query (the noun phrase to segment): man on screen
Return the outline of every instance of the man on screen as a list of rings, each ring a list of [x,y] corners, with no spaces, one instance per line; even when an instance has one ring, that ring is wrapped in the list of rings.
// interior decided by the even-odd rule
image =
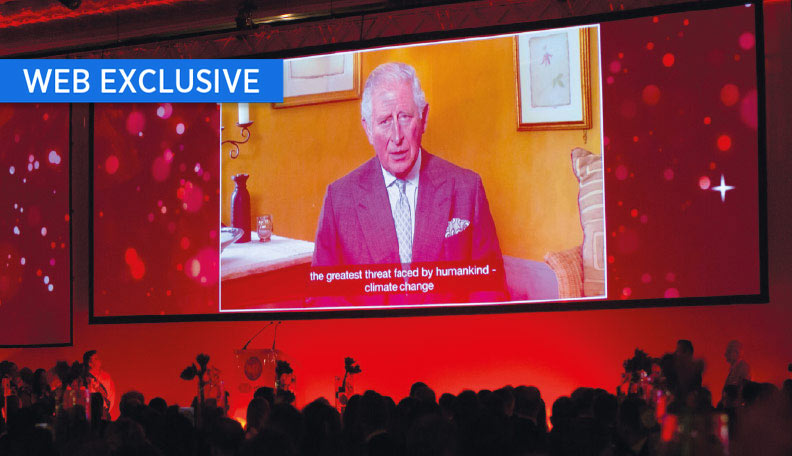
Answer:
[[[386,63],[373,70],[366,81],[361,103],[362,127],[374,151],[374,157],[328,187],[319,221],[312,266],[331,266],[377,264],[408,264],[430,262],[489,262],[501,272],[502,256],[496,231],[480,176],[472,171],[461,168],[427,152],[420,144],[427,125],[428,104],[414,69],[404,63]]]

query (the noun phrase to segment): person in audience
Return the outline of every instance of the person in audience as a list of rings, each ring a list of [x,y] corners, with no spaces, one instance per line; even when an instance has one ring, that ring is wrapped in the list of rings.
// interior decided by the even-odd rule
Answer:
[[[260,397],[254,397],[248,405],[246,416],[246,426],[245,439],[252,439],[262,432],[267,422],[270,411],[270,405],[266,400]]]
[[[155,397],[149,401],[149,407],[161,415],[165,415],[168,408],[167,402],[163,398],[159,397]]]
[[[416,382],[411,386],[409,395],[414,398],[420,401],[431,403],[435,403],[436,399],[435,392],[424,383],[422,382]]]
[[[84,353],[83,357],[83,361],[86,371],[86,386],[89,391],[101,394],[105,402],[105,413],[109,418],[109,412],[115,404],[115,385],[109,374],[103,369],[101,360],[96,350],[91,350]]]
[[[271,409],[275,402],[275,390],[270,387],[259,387],[254,393],[254,398],[261,398],[267,401]]]
[[[677,341],[676,349],[671,360],[671,365],[667,377],[671,391],[675,398],[676,406],[684,407],[688,402],[688,395],[701,387],[704,365],[700,360],[694,359],[694,347],[690,340],[682,339]]]
[[[727,386],[732,385],[736,386],[741,396],[743,386],[751,379],[750,367],[747,362],[743,359],[743,348],[742,343],[737,340],[732,340],[727,345],[726,350],[724,355],[726,360],[730,366],[729,372],[724,384],[724,391]]]

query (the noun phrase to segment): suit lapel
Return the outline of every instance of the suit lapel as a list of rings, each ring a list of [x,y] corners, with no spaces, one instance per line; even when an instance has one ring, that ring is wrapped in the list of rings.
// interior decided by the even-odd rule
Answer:
[[[421,174],[419,180],[415,233],[413,241],[413,262],[419,262],[436,261],[441,259],[441,251],[451,207],[453,190],[453,184],[436,165],[434,156],[423,150]]]
[[[357,204],[356,210],[359,221],[373,264],[390,263],[399,263],[398,248],[398,242],[390,204],[379,161],[375,157],[367,162],[365,171],[361,173],[358,183],[362,190],[356,193]]]

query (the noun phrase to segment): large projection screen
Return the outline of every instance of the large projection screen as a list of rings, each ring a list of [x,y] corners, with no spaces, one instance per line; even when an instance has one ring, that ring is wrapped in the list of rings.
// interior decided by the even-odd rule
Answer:
[[[400,44],[292,58],[284,60],[285,99],[283,104],[160,105],[97,105],[94,124],[94,283],[92,321],[103,322],[217,319],[322,318],[554,310],[767,301],[761,17],[759,6],[742,4],[720,8],[680,10],[636,17],[611,16],[606,21],[498,34]],[[384,63],[391,71],[373,86],[362,112],[366,78]],[[414,69],[424,96],[390,73],[409,72]],[[234,235],[230,227],[250,227],[251,241],[223,242]]]
[[[70,216],[70,110],[69,104],[0,104],[0,337],[0,347],[49,346],[63,346],[72,344],[72,306]]]

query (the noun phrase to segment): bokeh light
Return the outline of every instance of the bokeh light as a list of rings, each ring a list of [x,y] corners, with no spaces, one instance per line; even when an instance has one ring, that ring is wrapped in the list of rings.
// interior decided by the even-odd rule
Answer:
[[[109,155],[105,161],[105,170],[108,174],[112,175],[116,173],[119,168],[119,161],[118,157],[114,155]]]
[[[738,41],[740,47],[744,50],[749,50],[753,48],[755,44],[755,37],[753,33],[749,32],[744,32],[739,36]]]
[[[736,104],[739,100],[739,90],[737,86],[733,84],[725,84],[721,89],[720,95],[721,101],[725,106],[732,106]]]
[[[722,151],[726,151],[730,149],[732,145],[732,141],[730,136],[725,134],[718,136],[717,143],[717,145],[718,149]]]
[[[650,85],[645,86],[642,92],[642,98],[645,103],[650,106],[654,106],[658,104],[661,94],[660,90],[658,86],[653,84],[648,84]]]

